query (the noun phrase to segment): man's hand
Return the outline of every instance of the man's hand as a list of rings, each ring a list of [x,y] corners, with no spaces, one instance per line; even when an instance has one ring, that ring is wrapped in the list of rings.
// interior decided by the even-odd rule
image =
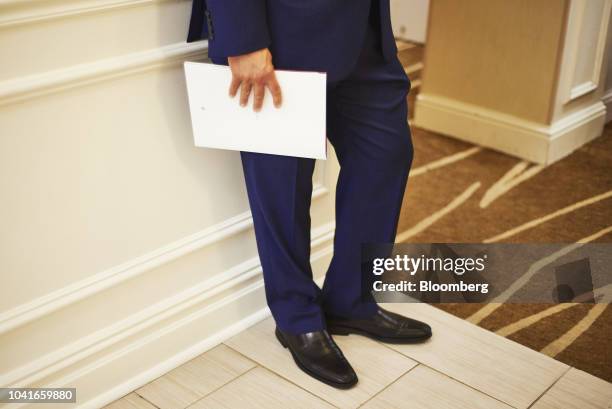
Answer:
[[[270,90],[274,104],[277,108],[281,106],[282,100],[281,89],[276,78],[270,51],[266,48],[247,54],[227,58],[231,69],[233,77],[229,92],[230,96],[234,98],[240,88],[240,106],[246,106],[251,92],[254,92],[254,98],[253,107],[256,112],[261,110],[263,104],[266,86]]]

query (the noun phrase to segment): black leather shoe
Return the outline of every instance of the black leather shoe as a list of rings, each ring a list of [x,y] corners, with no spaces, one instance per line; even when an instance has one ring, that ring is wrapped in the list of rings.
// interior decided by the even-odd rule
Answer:
[[[326,330],[312,332],[296,335],[285,333],[276,327],[275,333],[278,340],[284,347],[289,349],[298,367],[311,376],[318,380],[336,388],[345,389],[350,388],[356,384],[358,380],[357,375],[329,334]]]
[[[327,328],[330,333],[336,335],[360,334],[382,342],[400,344],[417,343],[429,339],[432,335],[431,327],[426,324],[383,309],[379,307],[378,311],[371,318],[359,319],[355,319],[327,316]]]

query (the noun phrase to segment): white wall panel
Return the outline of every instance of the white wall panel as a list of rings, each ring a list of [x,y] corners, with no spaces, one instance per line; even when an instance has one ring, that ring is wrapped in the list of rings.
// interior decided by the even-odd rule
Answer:
[[[183,41],[186,36],[191,2],[186,0],[156,1],[111,1],[81,0],[77,2],[49,1],[24,1],[31,6],[19,13],[0,1],[0,66],[0,81],[63,68],[70,66],[154,48]],[[52,6],[52,10],[43,13],[39,8]],[[101,7],[106,4],[115,7]]]
[[[181,68],[176,67],[104,82],[4,107],[0,113],[0,122],[6,131],[0,141],[0,186],[5,197],[0,222],[11,235],[0,250],[0,262],[5,269],[15,273],[5,283],[8,294],[2,298],[0,309],[24,300],[34,291],[41,294],[117,264],[247,210],[239,158],[235,152],[194,149],[192,143]],[[36,279],[36,288],[27,289],[21,284],[24,276]],[[59,276],[48,272],[62,272]]]
[[[82,407],[92,407],[111,400],[209,348],[225,336],[266,315],[261,275],[238,153],[193,147],[181,61],[205,59],[204,43],[184,44],[191,2],[184,0],[69,0],[29,1],[0,0],[0,271],[0,386],[69,385],[80,388]],[[329,261],[333,229],[333,192],[339,166],[332,160],[317,165],[312,213],[314,270],[320,276]]]

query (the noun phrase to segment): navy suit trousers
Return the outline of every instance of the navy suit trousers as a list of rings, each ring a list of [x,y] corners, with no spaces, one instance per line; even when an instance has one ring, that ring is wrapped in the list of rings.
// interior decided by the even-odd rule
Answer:
[[[393,242],[396,234],[398,219],[413,154],[411,136],[407,121],[407,98],[410,82],[397,58],[386,60],[381,49],[380,29],[370,22],[358,60],[346,76],[327,85],[327,135],[335,150],[341,167],[336,193],[336,228],[334,240],[334,254],[322,289],[313,282],[310,261],[310,209],[314,160],[294,157],[242,152],[241,157],[265,283],[266,298],[275,320],[281,330],[296,334],[325,329],[324,313],[348,317],[367,317],[376,311],[376,304],[361,298],[361,243]]]

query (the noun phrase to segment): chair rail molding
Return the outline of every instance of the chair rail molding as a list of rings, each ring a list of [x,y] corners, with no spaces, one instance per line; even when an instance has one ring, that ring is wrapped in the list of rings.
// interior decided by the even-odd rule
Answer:
[[[0,0],[0,28],[2,28],[54,19],[64,18],[99,12],[104,12],[113,9],[117,9],[131,7],[153,3],[159,3],[171,0],[49,0],[45,1],[35,0]]]
[[[190,43],[180,43],[97,61],[64,68],[57,70],[4,81],[0,82],[0,106],[14,103],[44,95],[111,79],[143,72],[149,70],[165,68],[172,65],[176,65],[188,60],[202,60],[207,59],[208,41]]]

